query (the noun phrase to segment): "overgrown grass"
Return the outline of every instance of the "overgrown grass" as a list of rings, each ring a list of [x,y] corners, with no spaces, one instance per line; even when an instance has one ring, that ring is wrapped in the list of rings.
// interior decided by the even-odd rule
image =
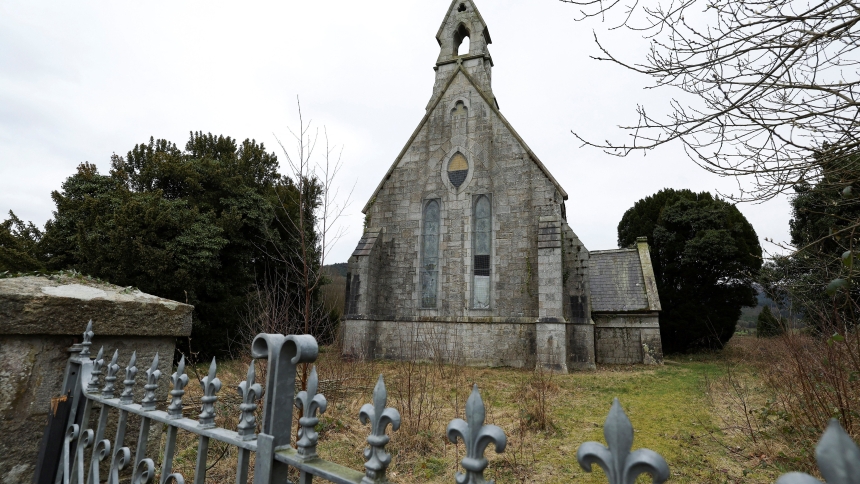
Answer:
[[[733,352],[677,357],[661,367],[631,366],[600,367],[597,371],[561,375],[511,369],[472,368],[431,363],[412,364],[395,362],[343,362],[334,351],[321,352],[318,368],[329,407],[319,423],[321,457],[359,470],[363,469],[362,451],[369,430],[356,419],[361,405],[370,402],[372,389],[379,374],[384,374],[389,393],[389,405],[399,408],[404,420],[401,430],[394,433],[388,448],[395,458],[388,472],[393,482],[451,483],[464,452],[463,444],[450,444],[444,434],[449,420],[462,416],[472,383],[478,383],[487,409],[487,423],[502,426],[509,439],[505,453],[487,452],[490,463],[486,476],[501,484],[520,482],[547,483],[568,481],[607,482],[599,467],[589,475],[576,462],[576,450],[582,442],[593,440],[605,443],[601,429],[613,399],[617,396],[635,428],[634,448],[647,447],[662,454],[670,466],[673,482],[773,482],[785,469],[786,461],[762,454],[762,446],[752,444],[733,424],[739,406],[732,385],[726,385],[727,371],[747,386],[746,401],[758,409],[768,397],[756,378],[754,367],[733,361]],[[225,385],[218,408],[220,426],[235,428],[237,402],[232,389],[244,378],[247,363],[232,361],[219,365],[219,376]],[[210,448],[208,482],[232,482],[236,456],[233,451],[214,446]],[[189,479],[193,473],[196,439],[188,435],[176,467]],[[191,399],[199,398],[199,387],[192,382],[188,388]]]

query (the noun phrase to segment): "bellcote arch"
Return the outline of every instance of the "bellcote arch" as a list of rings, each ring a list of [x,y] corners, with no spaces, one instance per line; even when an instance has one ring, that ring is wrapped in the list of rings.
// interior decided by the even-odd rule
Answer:
[[[476,166],[475,162],[476,158],[473,152],[461,145],[455,145],[440,159],[440,173],[443,183],[450,193],[457,195],[461,193],[470,185]],[[468,167],[468,170],[460,185],[456,186],[452,181],[449,175],[449,166],[453,161],[455,164],[463,162],[458,155],[461,155],[465,160]]]

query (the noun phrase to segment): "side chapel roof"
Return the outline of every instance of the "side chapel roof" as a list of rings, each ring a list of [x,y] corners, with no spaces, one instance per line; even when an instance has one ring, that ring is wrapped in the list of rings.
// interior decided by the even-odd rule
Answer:
[[[661,309],[656,287],[656,281],[651,263],[647,242],[639,239],[636,248],[595,251],[590,251],[588,272],[593,312],[641,312],[660,311]]]

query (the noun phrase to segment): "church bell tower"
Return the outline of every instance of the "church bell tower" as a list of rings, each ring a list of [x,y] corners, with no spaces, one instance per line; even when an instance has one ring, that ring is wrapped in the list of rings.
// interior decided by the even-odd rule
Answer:
[[[435,66],[436,78],[431,104],[439,96],[451,74],[460,64],[472,77],[477,85],[488,97],[493,98],[491,83],[491,71],[493,64],[487,45],[492,42],[487,27],[473,0],[453,0],[436,35],[436,39],[440,47],[440,52]],[[467,42],[468,49],[464,49]]]

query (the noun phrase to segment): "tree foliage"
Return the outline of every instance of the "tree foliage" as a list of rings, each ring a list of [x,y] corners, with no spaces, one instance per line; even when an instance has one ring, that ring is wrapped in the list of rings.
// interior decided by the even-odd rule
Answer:
[[[753,283],[761,266],[761,250],[755,230],[735,206],[706,192],[696,193],[689,190],[665,189],[639,201],[625,213],[618,226],[618,241],[620,248],[632,245],[639,236],[647,235],[662,309],[660,320],[662,344],[667,352],[678,352],[698,348],[720,348],[733,336],[743,306],[754,306],[756,302]]]
[[[857,223],[860,217],[860,158],[855,157],[832,160],[821,159],[822,175],[818,183],[803,182],[795,185],[795,193],[791,200],[792,216],[790,223],[791,243],[797,250],[786,256],[777,257],[763,267],[761,283],[771,297],[789,304],[789,310],[804,316],[807,323],[818,329],[838,329],[855,325],[860,308],[860,290],[852,283],[856,277],[860,247],[860,228]]]
[[[44,264],[38,259],[39,243],[43,234],[32,222],[24,223],[10,210],[8,219],[0,224],[0,272],[26,272],[44,270]]]
[[[4,244],[12,226],[17,243],[33,260],[52,270],[74,269],[122,286],[134,286],[145,292],[195,305],[192,349],[208,354],[226,350],[241,324],[249,291],[258,279],[269,278],[285,281],[283,291],[293,291],[296,297],[284,297],[294,305],[284,312],[284,317],[299,317],[304,312],[302,282],[293,268],[272,254],[290,254],[299,236],[291,225],[280,222],[296,216],[299,196],[294,181],[279,174],[277,157],[252,139],[239,143],[232,138],[192,132],[183,151],[168,141],[151,139],[134,147],[125,157],[113,155],[109,175],[101,175],[93,164],[84,163],[51,195],[56,205],[53,219],[47,222],[44,237],[14,218],[2,224],[0,250],[14,251],[16,246]],[[307,205],[309,223],[304,226],[311,247],[315,247],[314,200],[319,198],[319,184],[313,179],[302,184],[311,200]],[[310,251],[310,266],[319,265],[317,253]]]
[[[757,318],[756,333],[757,337],[770,337],[777,336],[783,333],[783,327],[780,321],[772,312],[769,305],[765,305],[762,309]]]

